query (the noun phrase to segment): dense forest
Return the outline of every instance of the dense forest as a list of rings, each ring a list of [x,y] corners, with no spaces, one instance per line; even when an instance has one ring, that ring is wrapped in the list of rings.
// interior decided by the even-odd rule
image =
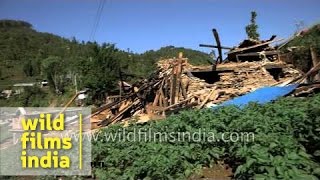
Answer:
[[[38,32],[32,28],[31,24],[23,21],[7,20],[0,20],[0,90],[8,89],[15,83],[39,82],[46,79],[49,82],[50,92],[42,92],[42,90],[35,88],[29,88],[25,94],[19,97],[22,101],[15,100],[12,105],[10,100],[6,100],[0,104],[10,106],[45,106],[49,103],[44,101],[48,93],[54,95],[55,99],[65,95],[72,96],[76,83],[78,89],[89,88],[91,93],[91,103],[98,103],[103,99],[107,92],[115,91],[117,87],[117,82],[120,78],[120,73],[122,79],[129,82],[133,82],[147,77],[151,72],[155,70],[155,62],[162,58],[167,58],[176,57],[179,52],[183,52],[185,57],[189,58],[191,64],[206,64],[212,60],[209,55],[199,51],[183,48],[171,46],[163,47],[158,50],[150,50],[140,54],[126,51],[118,49],[114,44],[107,43],[99,44],[96,42],[89,42],[79,41],[74,38],[69,39],[48,33]],[[41,102],[36,101],[41,98]]]

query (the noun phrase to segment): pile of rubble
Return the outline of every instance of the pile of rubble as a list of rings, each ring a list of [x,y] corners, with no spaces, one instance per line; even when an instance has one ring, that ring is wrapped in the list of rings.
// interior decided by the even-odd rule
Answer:
[[[131,88],[125,92],[125,94],[120,96],[110,97],[108,103],[93,112],[91,120],[94,127],[104,126],[118,122],[125,122],[129,119],[136,119],[141,122],[147,121],[151,119],[160,119],[165,117],[169,114],[174,113],[182,109],[191,108],[201,108],[208,107],[247,93],[260,87],[266,86],[270,86],[283,83],[287,84],[301,75],[299,71],[282,62],[278,61],[271,62],[267,61],[241,62],[233,62],[218,64],[214,71],[211,66],[194,66],[188,63],[188,59],[179,54],[179,58],[167,59],[157,62],[158,70],[149,78],[131,85]]]

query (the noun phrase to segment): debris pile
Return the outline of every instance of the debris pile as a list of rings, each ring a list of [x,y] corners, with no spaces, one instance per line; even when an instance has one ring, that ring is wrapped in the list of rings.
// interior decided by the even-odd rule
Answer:
[[[95,127],[108,125],[134,118],[141,122],[147,121],[151,119],[162,119],[167,115],[188,108],[198,108],[198,109],[220,103],[231,98],[245,94],[260,87],[274,85],[289,82],[301,75],[299,72],[288,65],[279,61],[269,62],[265,61],[243,62],[233,62],[218,64],[216,69],[212,70],[211,66],[194,66],[188,63],[188,58],[183,58],[181,53],[178,58],[167,59],[157,62],[158,70],[149,78],[131,85],[130,89],[120,96],[110,96],[107,104],[94,111],[91,118],[92,123]]]
[[[228,53],[228,60],[233,62],[254,61],[258,61],[262,59],[265,60],[269,60],[271,61],[278,60],[280,56],[279,53],[281,53],[269,44],[273,43],[284,39],[274,39],[277,37],[274,35],[268,40],[261,41],[252,39],[247,39],[240,43],[238,47],[231,49]]]

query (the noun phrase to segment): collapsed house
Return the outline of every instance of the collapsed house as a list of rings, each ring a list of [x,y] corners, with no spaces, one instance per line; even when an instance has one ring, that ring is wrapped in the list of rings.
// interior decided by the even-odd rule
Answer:
[[[300,76],[300,72],[284,62],[278,61],[271,62],[269,61],[239,62],[233,62],[218,64],[215,70],[211,70],[211,66],[194,66],[188,63],[188,58],[183,58],[181,53],[178,58],[160,60],[157,64],[158,70],[149,78],[131,85],[131,89],[122,96],[110,97],[109,103],[99,108],[93,112],[91,119],[93,127],[105,126],[119,122],[123,122],[129,119],[136,119],[140,122],[144,122],[152,119],[161,119],[182,109],[191,108],[199,108],[209,107],[214,105],[244,94],[263,86],[271,86],[288,82]]]
[[[280,54],[279,47],[272,47],[271,44],[280,40],[273,36],[267,40],[261,41],[249,39],[245,40],[236,47],[226,47],[221,45],[217,30],[213,28],[212,32],[216,41],[216,45],[210,45],[200,44],[201,47],[218,48],[219,57],[209,66],[194,66],[188,63],[188,58],[184,58],[181,52],[177,58],[164,59],[157,62],[157,71],[148,78],[131,85],[126,85],[126,89],[122,90],[119,96],[110,96],[106,104],[94,110],[91,117],[92,127],[96,128],[120,122],[128,122],[129,119],[134,119],[140,122],[145,122],[151,120],[162,119],[171,114],[181,110],[190,108],[199,109],[206,107],[212,107],[245,94],[266,86],[285,86],[292,83],[299,84],[291,94],[295,96],[302,96],[306,94],[320,90],[320,84],[310,81],[319,76],[320,60],[314,52],[311,53],[313,65],[311,69],[307,72],[303,72],[297,68]],[[222,60],[222,50],[228,50],[226,60]]]

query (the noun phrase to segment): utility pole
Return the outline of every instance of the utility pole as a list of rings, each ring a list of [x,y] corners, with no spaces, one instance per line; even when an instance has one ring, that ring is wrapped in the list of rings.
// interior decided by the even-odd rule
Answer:
[[[76,95],[78,93],[77,86],[77,77],[76,73],[74,77],[75,85],[75,89]]]

